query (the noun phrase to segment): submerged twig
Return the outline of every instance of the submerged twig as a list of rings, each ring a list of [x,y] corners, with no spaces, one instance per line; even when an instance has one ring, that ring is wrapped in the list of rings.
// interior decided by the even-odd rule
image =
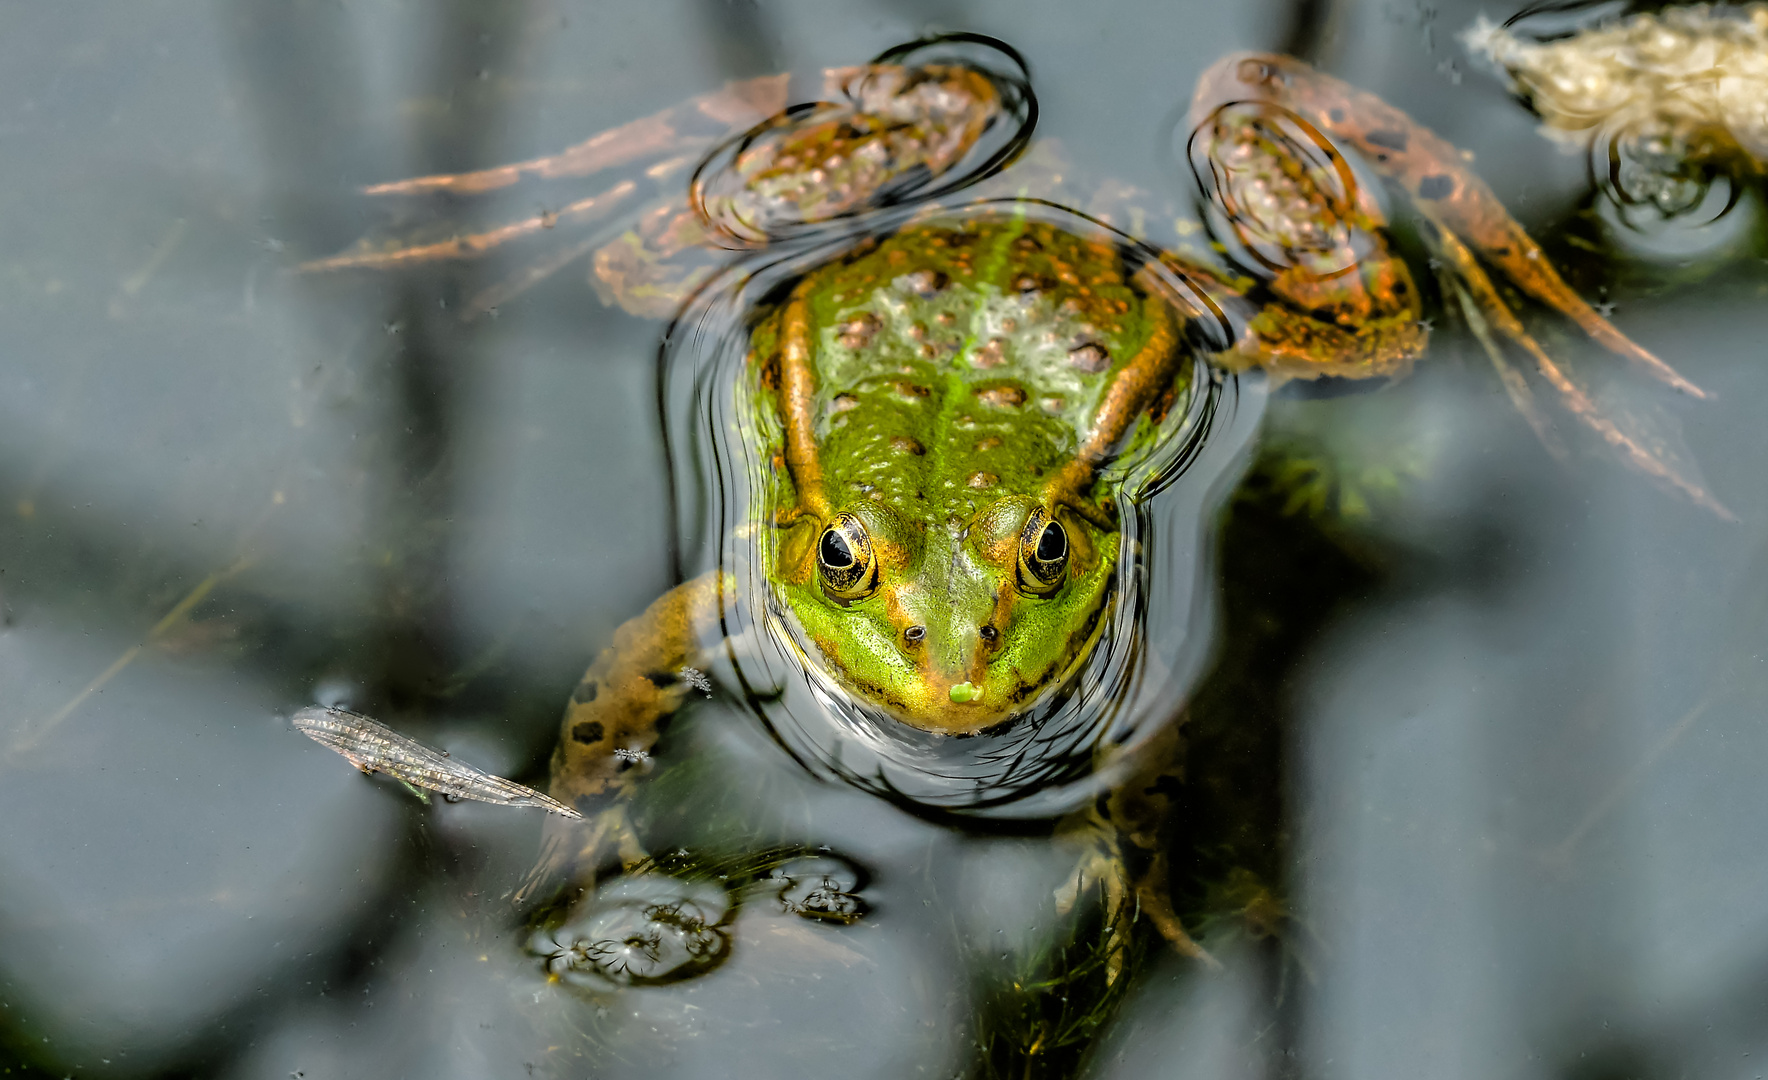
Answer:
[[[9,757],[27,752],[76,711],[79,707],[137,659],[146,648],[164,639],[172,630],[185,623],[191,613],[206,600],[215,588],[254,564],[254,556],[242,556],[229,567],[208,575],[181,598],[145,635],[143,641],[127,648],[103,671],[53,713],[41,720],[28,721],[19,727],[5,755]]]
[[[367,716],[340,708],[316,706],[301,710],[291,718],[296,729],[342,755],[364,773],[383,773],[410,786],[454,797],[513,807],[538,807],[574,820],[583,817],[576,810],[538,791],[485,772],[420,743]]]

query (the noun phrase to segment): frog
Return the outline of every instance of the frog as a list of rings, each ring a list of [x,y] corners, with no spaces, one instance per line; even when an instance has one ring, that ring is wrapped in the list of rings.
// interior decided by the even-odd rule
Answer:
[[[1387,239],[1385,215],[1350,159],[1404,195],[1469,321],[1527,353],[1566,411],[1630,467],[1716,513],[1724,506],[1601,410],[1522,326],[1489,269],[1648,376],[1694,398],[1705,393],[1621,331],[1577,294],[1453,146],[1390,104],[1289,56],[1237,52],[1202,73],[1190,105],[1191,157],[1233,265],[1147,244],[1111,227],[1070,228],[1002,201],[963,214],[913,213],[807,268],[753,323],[736,392],[742,440],[768,468],[740,527],[758,530],[768,601],[794,629],[803,661],[834,692],[892,723],[960,739],[1016,723],[1070,683],[1098,646],[1126,545],[1118,509],[1124,463],[1156,452],[1171,433],[1163,418],[1202,389],[1187,358],[1197,347],[1187,328],[1209,320],[1230,330],[1206,358],[1214,371],[1284,380],[1400,378],[1424,354],[1429,335],[1417,280]],[[959,63],[908,65],[900,53],[826,75],[834,100],[787,109],[784,78],[743,82],[591,139],[560,155],[487,170],[398,181],[375,192],[473,194],[537,176],[581,175],[645,159],[650,180],[688,184],[641,208],[631,178],[540,219],[434,242],[374,243],[308,265],[311,270],[376,269],[485,254],[515,236],[633,208],[629,228],[581,241],[517,278],[528,283],[591,251],[602,298],[643,316],[672,313],[708,281],[718,263],[800,228],[862,215],[874,195],[946,176],[1001,116],[1008,96],[997,82]],[[551,761],[550,794],[586,817],[549,828],[535,882],[642,863],[647,854],[627,815],[666,722],[692,699],[737,588],[721,569],[681,582],[619,628],[570,694]],[[1212,963],[1172,908],[1160,829],[1185,770],[1181,702],[1110,792],[1055,825],[1082,853],[1056,900],[1065,911],[1096,890],[1109,913],[1115,949],[1142,917],[1180,953]],[[1515,368],[1499,367],[1508,394],[1538,431],[1544,414]]]

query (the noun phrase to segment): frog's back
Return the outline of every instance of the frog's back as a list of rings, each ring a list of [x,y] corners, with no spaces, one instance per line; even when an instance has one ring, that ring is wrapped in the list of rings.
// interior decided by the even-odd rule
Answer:
[[[810,408],[825,492],[834,506],[868,498],[925,521],[968,521],[980,507],[1007,494],[1036,492],[1044,478],[1072,459],[1088,433],[1111,380],[1149,340],[1142,295],[1132,283],[1115,244],[1108,237],[1084,238],[1044,222],[1003,216],[913,226],[814,272],[802,288],[814,390]],[[758,351],[778,347],[779,316],[756,332]]]

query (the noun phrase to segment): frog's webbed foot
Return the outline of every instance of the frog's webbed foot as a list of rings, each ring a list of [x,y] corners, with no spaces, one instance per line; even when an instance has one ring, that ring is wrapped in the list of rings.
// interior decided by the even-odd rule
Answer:
[[[1117,829],[1090,814],[1088,822],[1065,828],[1064,833],[1083,847],[1072,873],[1054,892],[1058,914],[1066,916],[1074,910],[1084,896],[1097,889],[1106,918],[1107,981],[1112,982],[1121,974],[1135,920],[1145,914],[1174,950],[1215,970],[1222,966],[1188,934],[1172,906],[1167,883],[1168,867],[1164,852],[1156,852],[1142,872],[1132,880],[1120,846]]]
[[[572,203],[556,211],[545,211],[527,218],[479,232],[462,234],[454,233],[432,241],[410,243],[361,241],[351,249],[333,256],[302,262],[296,269],[301,272],[318,272],[348,269],[390,270],[430,262],[480,258],[506,244],[565,226],[593,223],[627,202],[639,191],[636,181],[624,180],[603,191]]]
[[[1540,345],[1501,298],[1496,287],[1467,246],[1451,231],[1426,229],[1426,236],[1452,274],[1449,286],[1475,334],[1493,362],[1510,397],[1548,451],[1563,460],[1567,454],[1547,418],[1540,412],[1522,375],[1510,366],[1492,337],[1493,330],[1526,352],[1533,360],[1537,371],[1555,390],[1563,407],[1581,424],[1607,443],[1625,464],[1727,521],[1737,520],[1729,510],[1664,454],[1652,449],[1638,433],[1600,409],[1594,401]]]
[[[783,74],[727,83],[723,88],[600,133],[557,154],[477,171],[427,176],[369,186],[363,192],[372,195],[408,195],[444,192],[458,195],[477,194],[513,185],[525,179],[575,178],[672,153],[703,149],[722,133],[750,124],[785,107],[788,76]]]
[[[1169,870],[1165,851],[1157,851],[1132,885],[1139,912],[1148,917],[1172,948],[1184,955],[1201,962],[1212,969],[1220,970],[1222,965],[1189,935],[1173,908],[1167,883]]]

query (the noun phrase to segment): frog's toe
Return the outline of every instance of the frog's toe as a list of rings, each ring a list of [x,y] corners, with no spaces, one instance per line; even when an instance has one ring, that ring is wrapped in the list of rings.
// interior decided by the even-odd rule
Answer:
[[[580,846],[577,839],[586,828],[584,821],[548,820],[543,828],[540,850],[535,863],[511,896],[512,904],[521,905],[534,899],[568,876],[574,861],[574,852]]]
[[[1477,336],[1491,355],[1511,397],[1551,452],[1558,447],[1517,374],[1503,360],[1490,333],[1494,331],[1525,351],[1533,360],[1538,373],[1555,389],[1563,408],[1606,443],[1624,464],[1730,522],[1737,518],[1704,488],[1687,467],[1681,466],[1665,452],[1653,447],[1634,422],[1609,415],[1579,386],[1524,327],[1465,244],[1447,229],[1434,231],[1430,238],[1451,273],[1450,282]]]
[[[1163,894],[1158,900],[1139,891],[1138,899],[1142,913],[1147,915],[1172,948],[1180,954],[1200,962],[1212,970],[1221,970],[1223,965],[1189,935]]]
[[[1139,912],[1147,916],[1173,949],[1183,955],[1198,961],[1213,970],[1221,970],[1222,964],[1192,938],[1173,909],[1167,884],[1167,866],[1164,854],[1159,854],[1150,863],[1147,869],[1136,883],[1134,891]]]
[[[1111,981],[1120,973],[1133,924],[1138,917],[1146,916],[1174,950],[1215,970],[1222,965],[1189,935],[1172,906],[1166,883],[1167,865],[1164,855],[1155,855],[1140,878],[1131,884],[1129,872],[1117,848],[1115,835],[1096,836],[1063,884],[1055,890],[1058,913],[1066,915],[1073,911],[1082,896],[1096,888],[1100,893],[1107,921],[1106,948],[1111,957],[1108,967]]]

